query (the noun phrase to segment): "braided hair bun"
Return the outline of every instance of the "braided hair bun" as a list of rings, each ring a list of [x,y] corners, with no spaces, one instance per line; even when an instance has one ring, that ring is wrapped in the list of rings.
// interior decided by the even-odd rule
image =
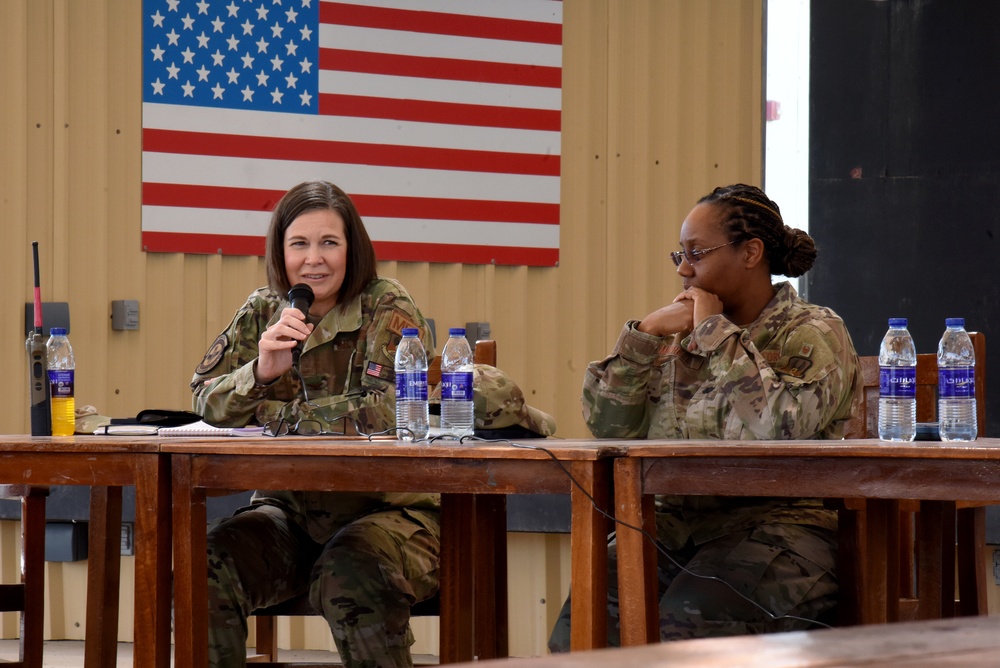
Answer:
[[[764,242],[771,274],[797,277],[806,273],[813,265],[817,256],[817,249],[813,238],[802,230],[791,228],[784,224],[777,204],[767,197],[760,188],[743,183],[717,188],[697,203],[710,203],[725,207],[729,212],[723,224],[731,241],[746,240],[756,238]]]

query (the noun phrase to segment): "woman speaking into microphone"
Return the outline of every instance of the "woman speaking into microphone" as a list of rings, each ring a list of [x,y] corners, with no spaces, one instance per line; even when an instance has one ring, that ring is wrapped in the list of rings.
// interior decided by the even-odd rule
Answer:
[[[292,187],[275,206],[266,238],[267,286],[254,291],[198,364],[191,385],[195,410],[214,426],[264,425],[269,434],[343,433],[355,428],[370,434],[395,425],[394,353],[405,327],[417,327],[429,357],[435,355],[428,325],[410,295],[397,281],[377,276],[375,251],[359,214],[349,196],[331,182],[311,181]],[[409,606],[436,594],[438,585],[439,497],[423,494],[256,491],[251,504],[209,531],[209,657],[211,666],[245,666],[247,617],[252,612],[308,592],[312,606],[326,618],[345,666],[410,666]]]

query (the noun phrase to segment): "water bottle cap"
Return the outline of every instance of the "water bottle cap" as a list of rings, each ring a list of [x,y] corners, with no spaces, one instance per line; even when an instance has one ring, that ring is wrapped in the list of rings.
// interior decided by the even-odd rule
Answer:
[[[946,327],[960,327],[964,328],[965,324],[964,318],[946,318]]]
[[[417,337],[419,333],[419,328],[403,328],[402,333],[404,337]]]
[[[907,318],[889,318],[888,321],[889,327],[900,328],[906,328],[908,324]]]
[[[454,328],[449,328],[449,336],[460,336],[464,337],[466,333],[465,328],[458,327]]]
[[[50,329],[50,336],[62,336],[66,335],[66,328],[60,327],[54,327]]]

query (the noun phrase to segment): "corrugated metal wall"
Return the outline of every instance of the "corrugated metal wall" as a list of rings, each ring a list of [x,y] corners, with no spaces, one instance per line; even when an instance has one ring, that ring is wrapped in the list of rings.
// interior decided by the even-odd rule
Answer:
[[[544,268],[381,263],[380,273],[402,280],[441,332],[468,321],[490,321],[500,364],[523,388],[530,401],[557,418],[559,437],[586,437],[578,401],[585,364],[608,353],[625,319],[641,317],[670,300],[680,288],[667,252],[676,248],[680,223],[697,198],[721,183],[761,181],[763,0],[566,0],[564,8],[564,61],[560,267]],[[0,433],[30,432],[23,309],[32,296],[30,241],[39,241],[43,299],[70,302],[73,343],[77,359],[77,400],[115,417],[133,415],[145,407],[188,408],[188,380],[207,347],[252,289],[265,283],[262,259],[143,253],[140,246],[141,116],[141,3],[137,0],[3,0],[0,4],[0,210],[8,244],[1,267],[6,289],[0,293],[2,367]],[[140,330],[124,332],[110,330],[111,300],[136,298],[140,303]]]

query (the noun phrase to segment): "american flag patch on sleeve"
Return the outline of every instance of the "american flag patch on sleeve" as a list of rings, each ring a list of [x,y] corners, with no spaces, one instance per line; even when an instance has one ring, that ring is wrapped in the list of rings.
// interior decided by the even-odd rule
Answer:
[[[372,362],[368,362],[367,368],[365,372],[366,374],[377,378],[381,378],[385,377],[384,374],[388,371],[383,365]]]

